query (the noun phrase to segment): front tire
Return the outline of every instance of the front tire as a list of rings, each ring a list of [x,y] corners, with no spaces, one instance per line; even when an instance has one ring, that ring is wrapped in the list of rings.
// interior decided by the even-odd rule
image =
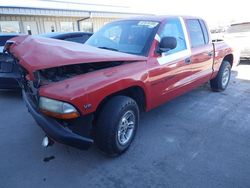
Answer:
[[[231,66],[229,62],[227,61],[223,61],[220,68],[218,73],[216,77],[214,79],[210,80],[210,85],[213,91],[222,91],[226,89],[230,80],[231,74]]]
[[[100,112],[97,118],[96,127],[96,136],[95,140],[97,145],[101,151],[111,156],[115,156],[120,154],[126,151],[129,147],[135,136],[138,127],[139,119],[139,109],[137,103],[131,98],[124,96],[115,96],[105,103]]]

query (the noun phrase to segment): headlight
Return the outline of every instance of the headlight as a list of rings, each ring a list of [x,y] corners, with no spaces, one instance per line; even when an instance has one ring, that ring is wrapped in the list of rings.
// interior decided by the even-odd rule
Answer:
[[[44,97],[40,97],[39,102],[39,107],[41,111],[47,115],[55,117],[61,119],[70,119],[79,117],[79,113],[78,112],[74,106],[68,103],[52,99]]]

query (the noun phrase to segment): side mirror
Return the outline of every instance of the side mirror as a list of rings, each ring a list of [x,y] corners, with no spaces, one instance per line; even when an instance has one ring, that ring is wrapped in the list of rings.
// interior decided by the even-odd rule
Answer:
[[[160,42],[158,46],[157,53],[161,54],[168,51],[173,49],[176,48],[177,44],[177,41],[175,37],[163,37]]]

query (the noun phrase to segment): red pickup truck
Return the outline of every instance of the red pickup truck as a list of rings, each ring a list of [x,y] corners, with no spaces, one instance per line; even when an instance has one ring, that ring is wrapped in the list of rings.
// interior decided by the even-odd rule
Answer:
[[[148,111],[209,81],[213,90],[222,91],[226,89],[230,79],[231,68],[234,60],[231,48],[226,45],[223,41],[215,43],[212,42],[205,20],[195,17],[163,16],[143,17],[115,21],[106,25],[92,36],[84,45],[63,41],[29,36],[17,37],[6,43],[5,50],[14,56],[19,65],[22,76],[20,83],[23,89],[23,98],[30,112],[38,124],[44,131],[48,137],[43,141],[46,146],[51,140],[82,149],[87,149],[94,141],[104,153],[111,155],[118,155],[127,150],[134,138],[139,124],[139,115],[141,111]]]

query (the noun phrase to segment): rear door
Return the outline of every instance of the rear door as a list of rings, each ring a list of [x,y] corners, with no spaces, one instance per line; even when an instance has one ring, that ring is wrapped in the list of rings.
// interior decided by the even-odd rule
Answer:
[[[189,35],[191,46],[191,53],[192,51],[191,61],[193,72],[193,81],[191,82],[198,84],[198,85],[207,82],[210,78],[212,73],[213,61],[213,45],[207,30],[207,27],[203,20],[195,19],[187,19],[186,22],[187,28]]]

